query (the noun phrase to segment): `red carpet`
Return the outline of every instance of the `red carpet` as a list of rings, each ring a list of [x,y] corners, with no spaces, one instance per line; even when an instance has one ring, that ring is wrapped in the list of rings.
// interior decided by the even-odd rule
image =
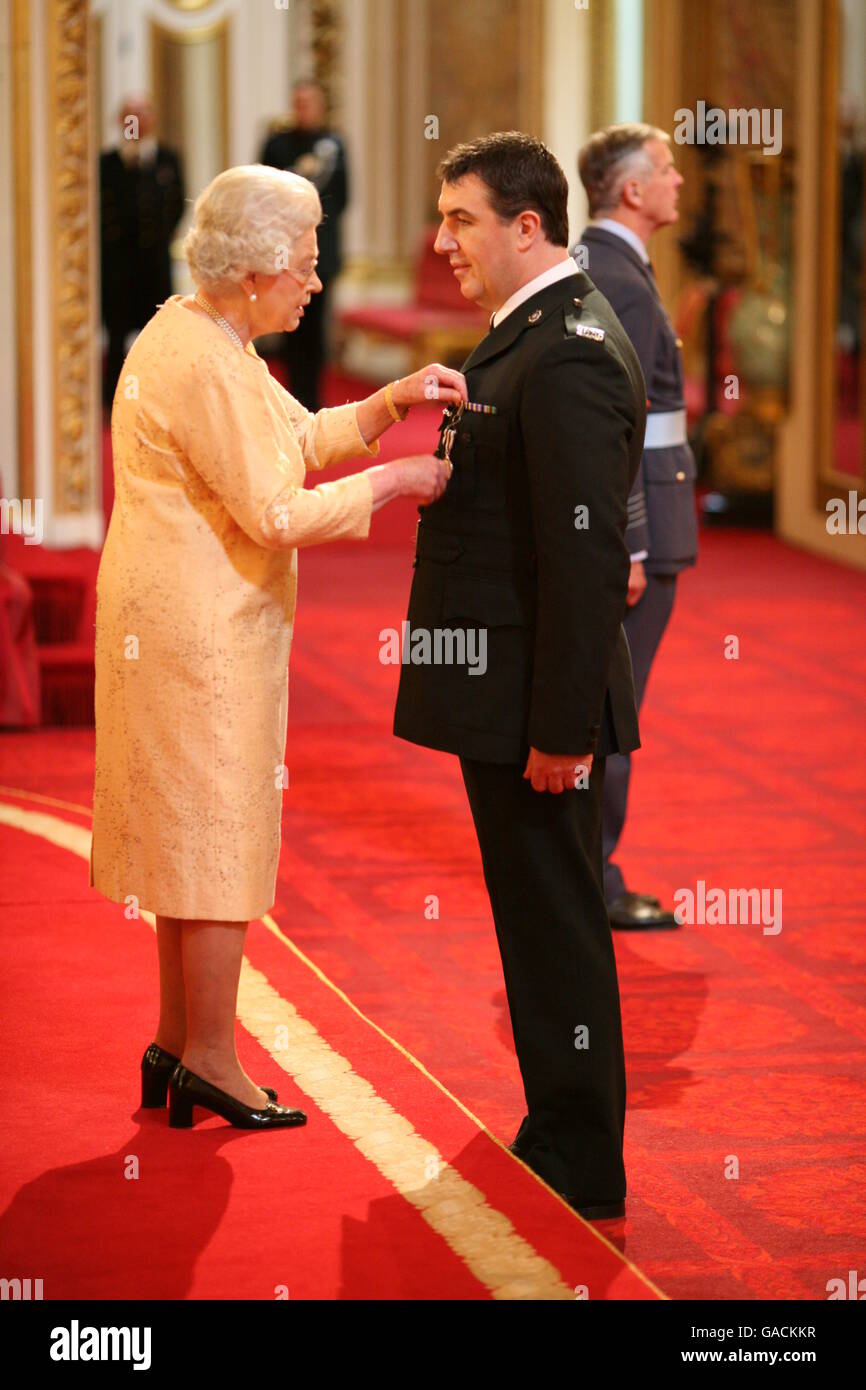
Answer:
[[[759,925],[687,926],[678,932],[617,936],[630,1097],[625,1140],[630,1204],[626,1220],[590,1230],[471,1119],[507,1144],[524,1112],[496,945],[456,760],[393,740],[389,729],[398,672],[379,663],[379,632],[404,618],[415,516],[396,511],[379,545],[336,545],[301,554],[299,607],[293,656],[283,850],[274,922],[312,964],[260,922],[248,934],[251,993],[238,1035],[245,1066],[310,1115],[306,1129],[264,1139],[211,1122],[188,1134],[168,1131],[164,1116],[137,1110],[137,1062],[154,1029],[157,973],[152,929],[88,890],[86,861],[44,838],[54,823],[12,826],[21,808],[86,828],[92,785],[92,730],[0,736],[0,838],[3,848],[3,1060],[6,1113],[0,1193],[0,1275],[43,1277],[46,1296],[271,1298],[284,1285],[292,1298],[570,1297],[583,1285],[591,1298],[826,1298],[827,1281],[864,1266],[866,1255],[866,961],[865,576],[804,556],[764,536],[705,533],[699,568],[685,576],[645,708],[623,862],[632,886],[667,898],[702,879],[709,887],[782,890],[783,930],[765,935]],[[739,661],[723,658],[729,636],[739,637]],[[429,894],[439,897],[439,920],[424,918]],[[280,1051],[278,1030],[288,1018],[290,1046]]]

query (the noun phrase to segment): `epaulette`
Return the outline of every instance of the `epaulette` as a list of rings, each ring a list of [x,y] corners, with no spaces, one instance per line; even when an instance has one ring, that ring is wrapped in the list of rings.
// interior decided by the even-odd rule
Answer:
[[[565,329],[568,336],[573,336],[600,342],[605,341],[605,330],[596,324],[585,323],[581,322],[581,316],[583,309],[583,301],[576,297],[573,301],[573,308],[564,312]]]

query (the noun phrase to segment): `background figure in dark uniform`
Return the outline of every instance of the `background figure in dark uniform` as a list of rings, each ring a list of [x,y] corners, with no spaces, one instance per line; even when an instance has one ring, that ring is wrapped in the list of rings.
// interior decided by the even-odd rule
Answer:
[[[126,100],[119,113],[121,135],[118,147],[101,153],[100,164],[102,312],[108,335],[108,342],[103,401],[110,408],[125,355],[125,342],[129,333],[140,330],[172,292],[170,242],[184,208],[184,190],[180,160],[175,152],[156,140],[153,106],[147,96]]]
[[[314,413],[320,408],[320,377],[325,356],[329,289],[341,268],[340,217],[348,202],[348,178],[345,151],[340,137],[326,127],[326,96],[318,83],[305,81],[296,84],[293,95],[294,123],[291,128],[273,133],[264,144],[260,162],[301,175],[316,185],[322,203],[323,220],[318,229],[319,257],[316,271],[322,283],[322,291],[313,297],[296,332],[283,335],[282,353],[290,375],[289,385],[292,395]]]
[[[622,1150],[625,1109],[625,1074],[616,963],[602,886],[601,803],[606,755],[639,746],[629,652],[623,628],[629,568],[626,542],[627,498],[639,465],[645,421],[645,386],[636,355],[610,307],[568,255],[567,180],[551,152],[535,138],[508,131],[455,148],[440,167],[442,221],[435,249],[449,258],[464,297],[493,312],[491,330],[464,364],[469,401],[458,418],[445,420],[440,451],[448,451],[454,469],[444,495],[420,514],[407,637],[394,724],[397,736],[458,755],[474,821],[502,960],[509,1009],[528,1110],[511,1149],[589,1219],[623,1215],[626,1184]],[[421,663],[425,631],[433,644],[430,664]]]
[[[643,461],[629,500],[629,524],[625,535],[632,561],[625,628],[631,650],[636,698],[640,710],[651,666],[673,609],[677,573],[697,559],[697,524],[694,497],[695,463],[687,440],[681,345],[661,301],[646,247],[654,231],[678,219],[677,198],[683,179],[674,166],[668,135],[653,127],[644,124],[614,126],[593,135],[579,153],[579,170],[593,218],[575,249],[578,261],[610,303],[638,353],[646,384],[649,403]],[[603,806],[605,896],[614,928],[675,927],[674,916],[650,895],[627,891],[620,867],[612,860],[625,820],[631,761],[627,752],[608,760]]]

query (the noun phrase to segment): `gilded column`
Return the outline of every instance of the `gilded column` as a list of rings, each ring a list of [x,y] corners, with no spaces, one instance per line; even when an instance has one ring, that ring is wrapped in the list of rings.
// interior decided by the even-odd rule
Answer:
[[[84,514],[94,504],[98,469],[96,348],[99,322],[96,307],[95,247],[98,235],[95,196],[95,155],[90,84],[90,33],[87,0],[55,0],[47,9],[48,115],[48,171],[53,231],[52,284],[53,341],[51,345],[54,392],[54,517]]]

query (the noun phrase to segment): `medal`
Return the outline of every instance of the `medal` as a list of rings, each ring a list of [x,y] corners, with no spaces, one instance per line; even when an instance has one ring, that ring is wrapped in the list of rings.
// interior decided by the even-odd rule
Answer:
[[[450,454],[455,441],[460,420],[464,412],[488,415],[495,415],[499,412],[496,406],[466,401],[456,405],[449,405],[444,412],[444,427],[442,432],[443,448],[443,458],[452,465]]]
[[[459,406],[450,405],[446,408],[445,419],[448,423],[443,430],[442,438],[444,451],[443,456],[445,461],[453,468],[450,453],[456,438],[458,424],[464,409],[464,405],[462,401]]]

